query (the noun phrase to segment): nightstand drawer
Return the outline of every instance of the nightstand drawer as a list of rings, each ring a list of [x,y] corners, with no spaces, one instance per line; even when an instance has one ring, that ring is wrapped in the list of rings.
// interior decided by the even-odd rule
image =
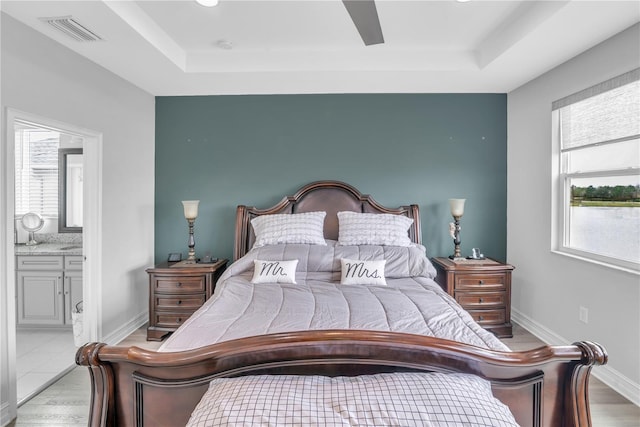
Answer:
[[[204,303],[206,298],[204,294],[188,295],[184,295],[176,296],[155,294],[156,302],[156,309],[174,309],[178,308],[191,309],[197,309]]]
[[[466,309],[490,307],[506,307],[506,292],[488,292],[480,293],[460,292],[456,292],[455,297],[456,301]]]
[[[456,290],[463,289],[486,289],[497,290],[506,288],[506,279],[505,274],[495,274],[479,273],[475,274],[456,274],[454,285]]]
[[[505,323],[506,319],[506,313],[504,307],[503,309],[489,310],[467,310],[474,320],[481,325],[494,324],[501,324]]]
[[[176,328],[184,323],[191,315],[195,311],[191,311],[179,312],[155,312],[155,327],[169,327]]]
[[[206,284],[205,275],[199,276],[166,277],[156,277],[154,287],[157,292],[178,293],[190,293],[205,292]]]

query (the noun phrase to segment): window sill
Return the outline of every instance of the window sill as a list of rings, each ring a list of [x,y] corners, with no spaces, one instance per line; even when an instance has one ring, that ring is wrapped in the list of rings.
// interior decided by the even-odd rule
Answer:
[[[640,270],[632,268],[614,264],[607,262],[594,259],[589,257],[576,254],[559,250],[553,249],[552,248],[551,252],[558,255],[564,256],[597,265],[616,270],[621,271],[635,275],[640,276]]]

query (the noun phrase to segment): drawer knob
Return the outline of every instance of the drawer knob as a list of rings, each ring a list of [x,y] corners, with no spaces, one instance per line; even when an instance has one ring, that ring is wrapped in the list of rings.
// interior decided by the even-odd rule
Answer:
[[[482,321],[484,320],[484,316],[480,315],[482,316],[479,316],[479,320]]]
[[[180,300],[178,300],[177,303],[177,305],[181,305],[182,301]]]
[[[183,286],[182,285],[181,281],[180,283],[179,281],[176,286],[179,287]]]
[[[179,323],[183,320],[180,318],[179,318],[177,319],[177,323]]]
[[[480,280],[477,282],[481,285],[484,284],[484,280]]]
[[[479,303],[483,303],[484,301],[482,297],[480,298],[479,299]]]

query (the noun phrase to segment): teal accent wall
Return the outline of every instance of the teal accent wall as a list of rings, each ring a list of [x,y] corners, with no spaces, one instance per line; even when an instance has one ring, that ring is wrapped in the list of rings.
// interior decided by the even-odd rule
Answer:
[[[326,179],[345,181],[389,208],[416,202],[421,209],[423,241],[429,256],[445,256],[453,253],[453,245],[447,226],[451,220],[448,198],[467,198],[465,213],[461,222],[462,252],[467,256],[473,247],[479,247],[485,255],[506,260],[506,94],[332,94],[328,95],[273,95],[156,97],[155,208],[155,261],[165,260],[168,252],[187,252],[187,224],[183,214],[181,200],[200,199],[199,215],[195,223],[196,251],[199,258],[209,251],[215,257],[232,258],[236,205],[247,204],[262,208],[270,207],[308,182]]]

